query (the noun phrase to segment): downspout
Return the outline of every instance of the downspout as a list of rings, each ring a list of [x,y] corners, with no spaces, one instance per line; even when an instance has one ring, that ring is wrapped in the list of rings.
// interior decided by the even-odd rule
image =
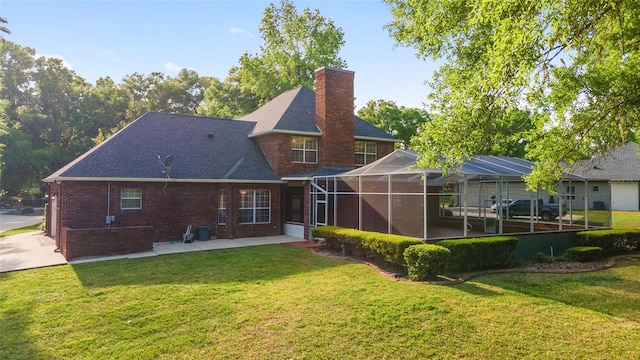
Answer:
[[[110,205],[110,191],[111,193],[110,181],[108,181],[108,187],[107,206],[107,222],[108,228],[111,228],[111,224]]]

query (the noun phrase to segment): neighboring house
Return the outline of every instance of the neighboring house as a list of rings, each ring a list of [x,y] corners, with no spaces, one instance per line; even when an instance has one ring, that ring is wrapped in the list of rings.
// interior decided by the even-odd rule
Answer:
[[[589,178],[602,178],[609,179],[611,184],[611,210],[640,210],[640,158],[638,150],[638,144],[634,142],[630,142],[607,153],[589,160],[582,161],[575,165],[570,171],[571,173]],[[595,187],[599,189],[600,184],[596,183],[590,183],[590,186]]]
[[[188,226],[207,228],[211,238],[237,238],[286,234],[308,238],[310,219],[309,187],[313,176],[337,174],[372,162],[392,152],[396,139],[354,115],[353,72],[325,67],[316,71],[316,92],[304,87],[285,92],[256,111],[237,120],[233,120],[152,112],[145,114],[108,139],[45,179],[49,187],[50,205],[47,212],[47,233],[54,238],[62,253],[67,259],[90,256],[131,253],[151,250],[154,242],[180,239]]]

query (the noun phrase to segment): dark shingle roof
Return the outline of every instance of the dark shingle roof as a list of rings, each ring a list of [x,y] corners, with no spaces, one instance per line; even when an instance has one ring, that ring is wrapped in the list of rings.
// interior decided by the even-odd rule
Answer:
[[[638,144],[634,142],[630,142],[619,147],[606,154],[582,161],[573,166],[570,172],[587,178],[610,179],[608,180],[623,182],[629,181],[631,182],[640,181],[640,157],[638,154]]]
[[[316,125],[316,116],[315,112],[316,98],[315,92],[303,86],[298,88],[288,91],[280,95],[254,112],[239,118],[239,120],[254,121],[256,125],[252,133],[253,137],[274,132],[292,132],[321,135],[321,131]],[[360,138],[375,139],[381,141],[397,141],[394,137],[377,128],[371,124],[354,115],[354,134],[356,138]]]
[[[94,178],[151,179],[165,178],[163,161],[169,155],[174,156],[170,166],[170,177],[174,179],[276,181],[281,180],[272,170],[267,160],[255,140],[248,137],[255,126],[254,122],[240,121],[184,115],[148,112],[111,137],[50,176],[44,180]]]

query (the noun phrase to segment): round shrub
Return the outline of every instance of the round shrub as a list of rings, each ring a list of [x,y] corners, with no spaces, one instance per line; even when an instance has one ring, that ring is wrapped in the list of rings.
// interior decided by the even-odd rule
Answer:
[[[407,264],[409,280],[422,281],[435,278],[439,274],[445,274],[450,254],[450,250],[439,245],[427,244],[420,244],[408,247],[404,252],[404,257]]]

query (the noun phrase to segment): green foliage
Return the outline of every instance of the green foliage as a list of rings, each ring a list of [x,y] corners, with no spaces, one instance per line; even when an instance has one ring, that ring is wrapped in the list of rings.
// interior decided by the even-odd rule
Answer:
[[[357,113],[359,117],[401,140],[405,147],[409,145],[412,137],[416,135],[421,127],[429,120],[429,116],[426,111],[416,108],[407,108],[403,106],[398,107],[393,101],[378,100],[372,101],[367,102],[364,108],[360,109]]]
[[[411,237],[350,229],[331,226],[320,226],[312,229],[313,238],[324,238],[328,246],[335,250],[339,249],[342,250],[345,245],[348,251],[360,256],[371,256],[379,258],[390,263],[402,266],[406,266],[404,254],[405,249],[410,246],[423,243],[422,240]]]
[[[445,240],[439,241],[436,245],[442,246],[451,250],[450,263],[450,271],[470,271],[484,269],[504,267],[509,264],[511,256],[514,252],[518,243],[518,238],[510,236],[496,236],[492,237],[457,239]]]
[[[342,68],[347,65],[338,55],[339,51],[344,44],[344,34],[341,28],[334,25],[333,20],[323,17],[317,9],[313,11],[309,8],[305,8],[302,13],[298,12],[292,1],[282,0],[279,8],[272,3],[265,10],[260,30],[264,43],[261,47],[261,53],[254,55],[246,53],[239,60],[238,78],[241,86],[257,96],[264,103],[274,98],[283,92],[299,86],[313,88],[315,70],[323,66],[330,66]]]
[[[596,260],[602,257],[603,253],[603,249],[599,247],[589,246],[579,246],[567,249],[566,253],[566,257],[572,261],[585,262]]]
[[[552,191],[563,170],[579,160],[608,151],[631,140],[640,123],[640,74],[637,70],[640,66],[640,7],[635,0],[607,1],[553,0],[493,1],[428,0],[424,1],[384,0],[390,7],[394,19],[386,27],[400,45],[414,47],[420,57],[447,60],[433,76],[431,97],[433,119],[414,142],[413,147],[423,155],[420,166],[431,167],[444,157],[444,168],[453,170],[466,159],[477,154],[509,155],[519,153],[526,144],[527,157],[537,162],[532,173],[526,177],[528,189],[535,190],[540,186]]]
[[[432,279],[437,275],[445,273],[448,267],[449,258],[451,253],[449,249],[441,246],[430,244],[421,244],[408,247],[404,252],[404,258],[407,265],[409,279],[416,281],[422,281]]]
[[[120,85],[108,77],[98,79],[94,85],[89,83],[64,66],[60,59],[39,57],[34,50],[3,39],[0,43],[0,146],[0,161],[3,188],[11,195],[17,195],[40,183],[42,179],[99,143],[147,111],[161,111],[194,114],[204,95],[204,90],[209,84],[209,78],[199,76],[194,71],[183,69],[175,78],[159,73],[152,73],[147,76],[136,73],[126,76]]]
[[[578,232],[577,237],[576,244],[580,246],[598,247],[602,249],[604,255],[611,255],[623,253],[635,250],[640,250],[640,230],[623,230],[611,229],[609,230],[597,230]]]

